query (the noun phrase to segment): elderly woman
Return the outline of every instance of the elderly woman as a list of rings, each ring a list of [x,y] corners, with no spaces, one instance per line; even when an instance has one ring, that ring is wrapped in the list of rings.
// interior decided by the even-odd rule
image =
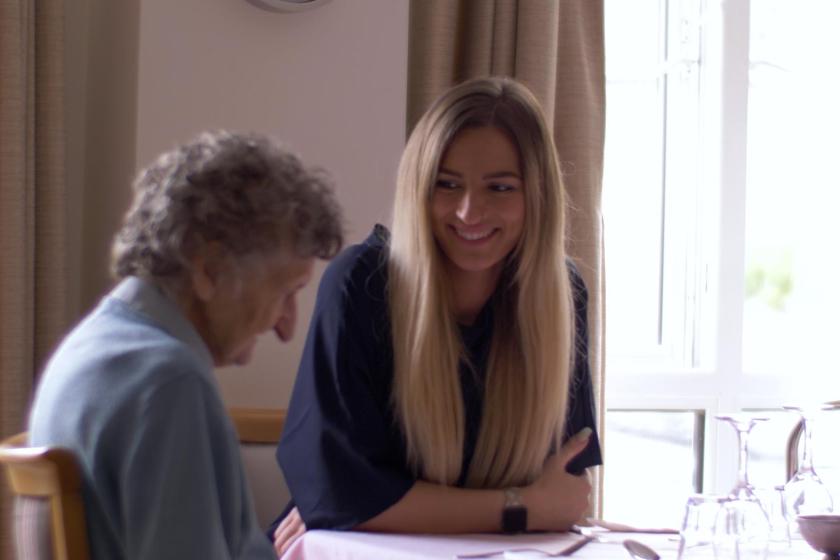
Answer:
[[[76,452],[84,474],[84,496],[93,559],[144,558],[275,558],[271,545],[257,525],[242,468],[234,429],[228,418],[213,373],[213,366],[247,363],[259,334],[272,329],[283,342],[293,335],[296,317],[296,293],[310,280],[315,258],[331,258],[342,246],[341,213],[327,180],[262,136],[221,133],[200,135],[196,140],[161,156],[136,179],[134,201],[113,244],[113,274],[122,281],[64,340],[48,364],[36,393],[29,424],[32,445],[62,445]]]

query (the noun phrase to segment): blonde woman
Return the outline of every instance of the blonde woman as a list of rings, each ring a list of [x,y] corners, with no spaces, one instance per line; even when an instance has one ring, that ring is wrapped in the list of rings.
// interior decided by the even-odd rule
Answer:
[[[279,553],[307,528],[437,533],[543,530],[567,530],[586,511],[590,489],[584,470],[601,462],[588,366],[585,287],[564,250],[564,193],[554,144],[536,99],[524,86],[507,78],[486,78],[459,84],[436,100],[411,133],[400,164],[391,232],[379,225],[363,243],[347,249],[333,261],[323,277],[278,456],[295,504],[272,533]]]

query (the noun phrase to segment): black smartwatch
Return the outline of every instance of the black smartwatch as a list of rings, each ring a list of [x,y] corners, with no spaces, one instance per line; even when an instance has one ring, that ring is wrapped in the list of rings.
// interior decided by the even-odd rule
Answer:
[[[527,529],[527,509],[521,500],[520,489],[513,487],[504,490],[505,499],[504,508],[502,514],[502,531],[509,534],[525,532]]]

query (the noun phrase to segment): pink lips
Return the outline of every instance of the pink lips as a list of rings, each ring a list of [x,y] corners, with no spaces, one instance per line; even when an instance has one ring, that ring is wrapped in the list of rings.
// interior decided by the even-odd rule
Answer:
[[[450,225],[450,228],[459,241],[472,244],[480,244],[492,238],[499,231],[498,228],[478,228],[468,229],[460,228]]]

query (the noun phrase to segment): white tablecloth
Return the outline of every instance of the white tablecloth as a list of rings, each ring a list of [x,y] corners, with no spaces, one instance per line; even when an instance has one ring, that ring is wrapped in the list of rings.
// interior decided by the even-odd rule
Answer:
[[[512,536],[500,535],[454,535],[450,536],[389,534],[313,530],[298,539],[284,556],[282,560],[417,560],[440,559],[455,560],[458,555],[526,548],[532,547],[548,552],[560,551],[581,537],[575,534],[529,534]],[[644,543],[656,550],[663,560],[675,560],[677,556],[678,535],[610,533],[601,537],[613,542],[591,542],[573,553],[572,559],[629,560],[630,556],[621,543],[627,537]],[[795,541],[791,547],[775,544],[771,545],[768,560],[818,560],[823,557],[801,541]],[[708,549],[708,560],[715,560],[712,551]]]

